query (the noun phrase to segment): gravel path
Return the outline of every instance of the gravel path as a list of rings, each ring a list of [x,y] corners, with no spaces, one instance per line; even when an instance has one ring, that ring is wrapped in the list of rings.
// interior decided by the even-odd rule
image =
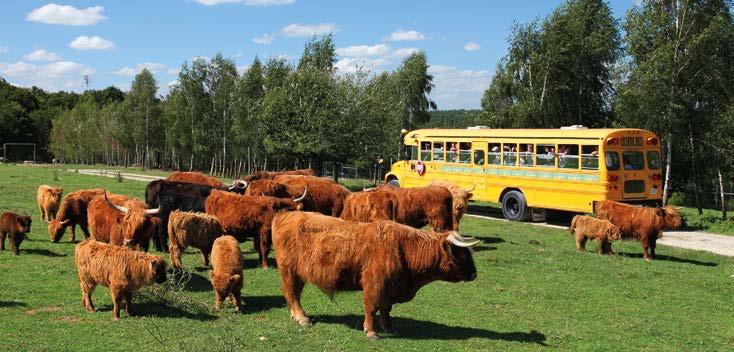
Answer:
[[[87,169],[80,169],[77,173],[88,175],[108,177],[113,178],[117,177],[117,171],[111,170]],[[161,176],[142,175],[140,174],[126,173],[121,173],[125,180],[132,180],[144,182],[148,182],[165,178]],[[68,170],[72,173],[74,171]]]

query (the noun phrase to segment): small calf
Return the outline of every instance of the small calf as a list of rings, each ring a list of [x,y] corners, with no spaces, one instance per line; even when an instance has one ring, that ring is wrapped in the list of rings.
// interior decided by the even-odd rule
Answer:
[[[232,301],[236,312],[241,312],[241,291],[243,284],[243,278],[242,274],[243,266],[243,261],[238,242],[233,236],[226,235],[218,238],[214,241],[212,252],[212,269],[210,275],[215,294],[215,303],[217,311],[221,310],[222,303],[228,296]]]
[[[48,222],[55,218],[60,205],[63,192],[63,187],[53,187],[46,185],[40,185],[37,190],[37,201],[40,211],[42,220]]]
[[[19,247],[22,241],[27,238],[27,235],[30,231],[31,223],[32,221],[30,216],[23,216],[10,212],[3,212],[0,216],[0,250],[5,250],[5,239],[9,236],[10,247],[15,255],[20,255]]]
[[[209,265],[209,257],[215,239],[223,235],[224,231],[220,223],[217,218],[211,215],[200,213],[177,211],[170,213],[168,224],[168,235],[170,239],[169,247],[169,251],[173,267],[178,268],[182,267],[181,260],[181,256],[188,246],[192,246],[201,250],[204,267]]]
[[[613,225],[610,221],[597,219],[589,216],[582,215],[578,215],[573,218],[569,230],[573,235],[575,232],[576,246],[578,251],[584,251],[587,239],[594,239],[597,243],[597,253],[613,255],[614,253],[611,246],[611,241],[620,239],[622,235],[621,227]]]
[[[132,315],[132,294],[143,287],[156,283],[160,284],[166,281],[166,263],[162,257],[133,250],[125,247],[108,244],[92,240],[85,240],[75,246],[75,258],[82,295],[83,306],[89,311],[95,310],[92,300],[92,293],[97,285],[108,286],[114,306],[113,314],[114,320],[119,320],[119,310],[123,297],[126,301],[126,312],[128,316]]]

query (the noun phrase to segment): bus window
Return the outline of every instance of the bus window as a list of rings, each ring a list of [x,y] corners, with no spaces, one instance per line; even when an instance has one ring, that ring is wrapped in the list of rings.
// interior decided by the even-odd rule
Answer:
[[[457,142],[446,142],[446,151],[447,149],[446,157],[446,161],[449,162],[458,162],[458,151],[459,147]]]
[[[463,142],[459,143],[459,150],[458,154],[459,158],[459,163],[467,164],[471,163],[471,143],[467,142]]]
[[[517,166],[517,144],[513,143],[504,143],[503,146],[503,165],[508,166]]]
[[[409,160],[418,160],[419,158],[418,146],[411,146],[410,151]]]
[[[619,170],[620,165],[619,160],[619,156],[617,152],[607,152],[605,153],[606,159],[606,168],[611,171],[615,171]]]
[[[640,151],[623,151],[623,162],[625,170],[643,170],[644,166],[643,153]]]
[[[444,144],[441,142],[434,142],[433,145],[433,160],[436,161],[444,161]]]
[[[598,170],[598,146],[584,145],[582,146],[581,165],[582,169],[591,170]]]
[[[491,165],[500,165],[501,163],[501,145],[498,143],[489,143],[488,146],[488,164]]]
[[[482,166],[484,165],[485,155],[484,151],[482,150],[474,150],[473,158],[474,162],[475,165]]]
[[[555,163],[556,153],[554,145],[537,145],[536,162],[536,166],[543,167],[555,167]]]
[[[561,144],[558,148],[559,166],[560,168],[571,169],[579,169],[579,150],[578,145]]]
[[[431,142],[421,142],[421,145],[420,160],[425,161],[430,161],[431,159]]]
[[[534,148],[533,144],[520,144],[519,159],[520,166],[533,167],[533,158]]]
[[[647,153],[647,157],[648,169],[653,170],[660,170],[661,166],[660,161],[660,155],[658,151],[648,151]]]

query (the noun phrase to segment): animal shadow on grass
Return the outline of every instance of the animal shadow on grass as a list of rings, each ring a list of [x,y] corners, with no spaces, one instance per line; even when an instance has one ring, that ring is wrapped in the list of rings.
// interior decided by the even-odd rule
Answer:
[[[192,312],[176,307],[164,302],[155,302],[145,301],[139,302],[134,299],[133,306],[133,317],[146,317],[169,318],[182,318],[203,321],[209,321],[217,319],[217,317],[204,310],[193,307],[191,308]],[[101,306],[96,310],[99,312],[107,312],[112,311],[113,306],[110,304]],[[127,317],[124,312],[124,304],[121,307],[121,316],[123,319]]]
[[[286,302],[283,296],[276,296],[247,296],[243,297],[243,313],[247,314],[254,313],[262,312],[277,308],[282,308],[286,307]]]
[[[712,262],[708,262],[700,261],[692,259],[681,258],[665,255],[656,254],[652,261],[667,261],[681,263],[698,265],[705,266],[718,266],[718,263]],[[643,253],[636,253],[618,252],[619,255],[631,258],[643,258]]]
[[[537,331],[533,330],[529,332],[498,332],[476,328],[444,325],[444,324],[412,319],[410,318],[392,317],[393,324],[397,332],[388,336],[392,338],[423,340],[464,340],[472,338],[484,338],[494,340],[501,340],[513,342],[532,343],[538,344],[544,346],[548,346],[545,342],[547,336]],[[356,330],[362,331],[363,317],[351,314],[342,316],[326,315],[315,316],[315,323],[342,324]]]
[[[260,268],[261,264],[259,259],[245,259],[243,263],[245,269],[252,268]],[[268,258],[267,261],[269,269],[276,269],[277,271],[277,264],[274,258]]]
[[[28,305],[27,304],[23,302],[9,301],[0,301],[0,308],[11,307],[25,307]]]
[[[65,257],[68,255],[66,254],[60,254],[47,249],[21,249],[21,253],[22,252],[33,255],[38,255],[50,257]]]
[[[505,240],[501,238],[497,237],[477,237],[477,239],[481,241],[479,245],[472,249],[476,252],[491,250],[496,250],[497,248],[498,247],[490,246],[488,244],[501,243],[505,242]]]
[[[190,279],[185,283],[184,288],[185,291],[196,292],[205,292],[212,291],[213,288],[210,282],[206,273],[202,275],[197,274],[193,273],[190,273]],[[181,275],[179,274],[172,274],[175,275]]]

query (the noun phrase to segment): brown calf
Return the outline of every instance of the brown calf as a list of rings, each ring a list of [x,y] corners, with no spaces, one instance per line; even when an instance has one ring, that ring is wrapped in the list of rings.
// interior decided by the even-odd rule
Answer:
[[[162,257],[136,251],[123,247],[111,245],[91,240],[85,240],[75,246],[75,258],[82,295],[83,306],[89,311],[95,311],[92,299],[92,293],[97,285],[108,287],[114,305],[113,316],[115,320],[119,320],[119,310],[123,297],[127,303],[125,309],[128,316],[132,316],[132,294],[145,286],[166,282],[166,264]]]
[[[30,216],[24,216],[9,212],[3,212],[0,216],[0,250],[5,250],[5,241],[6,237],[9,237],[10,248],[16,256],[20,254],[19,247],[23,240],[27,238],[28,233],[30,232],[32,220],[31,220]]]
[[[170,214],[168,225],[168,233],[170,240],[169,247],[169,251],[173,267],[178,268],[182,268],[181,259],[181,255],[189,245],[201,250],[204,267],[209,265],[209,257],[215,239],[223,235],[224,231],[217,218],[211,215],[200,213],[175,211]]]
[[[40,185],[37,190],[37,201],[40,211],[42,220],[48,222],[57,215],[57,211],[61,202],[63,191],[63,187],[53,187],[46,185]]]
[[[571,226],[568,230],[575,235],[577,250],[583,252],[585,249],[586,240],[590,239],[595,240],[597,244],[596,251],[599,253],[613,255],[611,241],[618,240],[622,237],[622,232],[621,228],[606,220],[596,219],[592,217],[583,215],[576,215],[572,220]]]
[[[212,269],[210,273],[213,288],[215,292],[215,301],[216,309],[219,311],[224,300],[230,297],[237,313],[241,310],[241,291],[243,284],[243,260],[237,239],[228,235],[215,239],[212,251]]]

